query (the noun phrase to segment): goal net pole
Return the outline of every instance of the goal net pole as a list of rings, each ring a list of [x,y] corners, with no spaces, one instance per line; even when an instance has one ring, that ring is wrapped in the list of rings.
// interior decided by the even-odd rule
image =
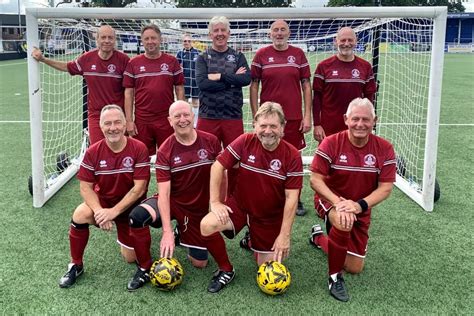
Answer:
[[[285,19],[297,24],[298,34],[294,44],[316,43],[309,54],[313,55],[312,73],[317,62],[330,52],[323,47],[321,53],[317,47],[331,43],[335,33],[334,28],[347,25],[360,25],[360,20],[371,20],[358,31],[367,37],[361,42],[371,46],[365,53],[373,62],[382,91],[377,95],[378,111],[381,118],[378,123],[377,133],[393,142],[404,142],[405,132],[409,126],[416,126],[415,131],[409,131],[415,140],[400,144],[400,151],[405,157],[407,173],[397,175],[397,186],[428,211],[433,210],[433,196],[435,179],[441,84],[447,7],[344,7],[338,8],[299,9],[293,8],[201,8],[197,9],[183,8],[176,9],[140,8],[32,8],[26,9],[29,58],[28,62],[32,153],[32,180],[34,207],[40,207],[77,172],[82,156],[74,154],[74,162],[66,169],[56,174],[54,167],[54,157],[64,146],[60,141],[68,142],[67,137],[50,146],[48,142],[54,141],[58,134],[56,124],[63,119],[61,111],[62,104],[74,107],[80,97],[72,94],[78,89],[71,82],[68,92],[63,92],[63,76],[58,80],[55,73],[30,58],[32,47],[40,47],[40,41],[54,29],[72,30],[63,41],[75,47],[70,57],[64,53],[52,57],[68,61],[91,45],[77,45],[79,36],[84,41],[93,41],[90,36],[101,22],[118,21],[122,35],[130,34],[138,37],[141,24],[153,21],[178,20],[189,27],[200,40],[208,45],[207,30],[201,27],[213,16],[224,15],[231,21],[238,21],[238,27],[233,44],[249,53],[250,44],[270,45],[267,35],[268,20]],[[165,29],[175,45],[187,28]],[[310,164],[316,143],[308,137],[310,144],[302,159],[306,165]],[[399,115],[412,107],[411,96],[418,93],[420,97],[413,101],[418,111],[411,116]],[[73,143],[83,152],[87,146],[87,141],[78,142],[76,138]],[[258,28],[242,25],[242,31],[239,36],[240,25],[258,20]],[[307,23],[310,29],[317,30],[318,39],[306,31]],[[81,119],[75,112],[71,121],[80,121],[86,113],[81,111]],[[52,101],[55,106],[52,114],[45,109]],[[394,82],[403,82],[405,77],[409,75],[404,86],[393,86]],[[412,51],[396,51],[403,45],[404,50],[413,43]],[[188,26],[194,21],[201,23],[199,27]],[[176,53],[176,47],[165,52]],[[45,149],[49,150],[48,157],[44,157]],[[388,45],[393,45],[393,51],[388,51]],[[421,83],[416,74],[421,71]],[[405,86],[411,87],[409,91],[405,91]],[[44,133],[45,123],[49,129]],[[80,96],[86,96],[86,89]],[[134,49],[139,51],[139,43]],[[395,68],[389,63],[397,63]],[[249,32],[247,39],[243,34]],[[74,136],[81,133],[74,131]],[[48,172],[44,164],[48,164]],[[252,55],[256,48],[252,48]]]

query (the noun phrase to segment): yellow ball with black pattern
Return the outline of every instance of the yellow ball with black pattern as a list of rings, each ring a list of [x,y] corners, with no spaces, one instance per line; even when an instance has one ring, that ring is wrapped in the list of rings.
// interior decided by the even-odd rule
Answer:
[[[288,269],[283,264],[276,261],[268,261],[259,266],[256,280],[259,287],[264,293],[271,295],[279,295],[284,293],[289,287],[291,283],[291,275]]]
[[[150,280],[152,284],[160,290],[165,291],[170,291],[174,289],[182,283],[184,275],[184,271],[182,266],[178,260],[174,258],[161,258],[153,263],[150,270]]]

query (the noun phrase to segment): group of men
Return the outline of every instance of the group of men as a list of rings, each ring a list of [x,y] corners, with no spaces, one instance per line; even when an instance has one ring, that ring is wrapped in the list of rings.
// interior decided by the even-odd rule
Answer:
[[[84,271],[83,256],[89,238],[89,224],[110,231],[115,224],[122,255],[127,262],[136,262],[138,269],[127,285],[129,291],[137,290],[149,281],[149,270],[152,263],[150,226],[162,228],[160,257],[172,257],[176,246],[171,220],[176,220],[180,244],[188,248],[188,257],[193,266],[202,268],[207,265],[209,252],[218,266],[208,286],[208,292],[217,293],[234,279],[235,270],[228,256],[223,235],[232,239],[247,225],[248,231],[240,245],[253,251],[258,264],[271,260],[281,261],[288,257],[291,249],[291,233],[295,215],[304,215],[305,211],[299,199],[303,183],[303,170],[300,150],[305,147],[304,134],[310,131],[312,114],[315,139],[320,143],[311,166],[311,186],[315,193],[315,207],[318,215],[326,221],[327,236],[318,223],[312,227],[310,243],[328,254],[329,292],[339,301],[349,300],[342,272],[361,273],[366,255],[371,208],[388,197],[395,179],[395,155],[391,144],[371,133],[377,118],[372,104],[376,88],[371,64],[355,55],[356,36],[352,28],[344,27],[338,31],[335,41],[337,54],[319,63],[314,76],[312,97],[310,67],[303,50],[288,43],[291,32],[287,22],[279,19],[271,24],[269,36],[273,44],[258,50],[249,68],[244,54],[229,47],[230,24],[227,18],[220,16],[211,19],[208,28],[212,46],[200,53],[192,48],[190,35],[183,36],[183,50],[175,57],[160,51],[161,31],[156,25],[145,26],[140,33],[145,52],[131,59],[115,49],[115,30],[108,25],[101,26],[97,33],[97,49],[85,53],[68,63],[44,57],[38,49],[32,50],[35,59],[59,70],[83,76],[88,86],[88,124],[91,144],[82,162],[78,176],[83,202],[74,210],[69,231],[71,262],[59,285],[69,288]],[[242,113],[243,99],[242,87],[249,85],[254,132],[244,133]],[[155,154],[158,193],[145,199],[150,178],[149,156]]]

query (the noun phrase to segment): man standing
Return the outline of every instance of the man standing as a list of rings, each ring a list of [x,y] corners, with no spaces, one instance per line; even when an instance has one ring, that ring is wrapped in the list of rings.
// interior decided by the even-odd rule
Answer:
[[[185,91],[185,96],[187,100],[191,99],[191,104],[193,108],[194,118],[195,118],[194,127],[196,127],[198,118],[199,102],[199,89],[197,85],[195,76],[196,60],[200,53],[201,52],[192,46],[192,40],[190,34],[185,34],[183,37],[183,49],[178,52],[176,57],[181,65],[182,66],[185,79],[185,83],[184,87]]]
[[[66,273],[60,280],[59,287],[66,288],[72,286],[83,272],[83,256],[89,237],[89,225],[95,225],[106,231],[110,231],[115,223],[117,230],[117,240],[121,247],[121,253],[127,262],[135,262],[135,255],[128,225],[128,214],[146,195],[150,175],[149,158],[147,148],[141,142],[125,136],[125,117],[122,109],[116,105],[107,105],[101,110],[100,125],[105,138],[91,146],[86,152],[78,173],[78,178],[80,182],[80,190],[83,201],[75,210],[72,217],[69,233],[71,260]]]
[[[346,126],[343,119],[345,113],[348,105],[354,98],[366,98],[373,102],[376,91],[376,86],[371,64],[354,54],[357,43],[356,33],[349,27],[343,27],[338,32],[335,39],[335,45],[337,49],[337,54],[319,63],[316,69],[313,82],[313,88],[314,92],[313,101],[313,113],[314,137],[319,143],[327,136],[345,130]]]
[[[149,226],[156,227],[162,227],[163,233],[160,245],[160,257],[173,257],[175,242],[171,220],[177,220],[180,237],[180,244],[188,248],[188,257],[194,267],[203,268],[207,265],[208,255],[206,245],[200,233],[200,223],[202,218],[208,214],[209,204],[209,183],[211,166],[222,149],[220,142],[214,135],[201,131],[196,131],[193,126],[193,113],[189,104],[184,101],[175,101],[169,109],[169,123],[174,130],[174,134],[169,137],[160,147],[157,153],[156,172],[159,193],[133,209],[129,217],[131,232],[134,243],[138,266],[137,271],[126,287],[132,292],[142,286],[150,280],[148,272],[152,264],[152,258],[150,253],[151,239]],[[215,235],[211,243],[218,243],[223,240],[222,235]]]
[[[244,132],[242,116],[243,96],[242,87],[249,85],[251,78],[247,62],[244,54],[236,51],[228,46],[228,42],[230,35],[230,24],[227,18],[222,16],[214,16],[209,23],[209,36],[212,41],[212,47],[208,49],[199,56],[196,63],[196,79],[200,92],[199,118],[197,128],[215,135],[222,143],[224,148]],[[236,170],[228,170],[228,189],[230,193],[235,185]]]
[[[88,91],[87,101],[88,119],[88,127],[90,144],[93,144],[104,138],[99,122],[101,110],[105,105],[112,104],[116,104],[123,108],[124,102],[124,88],[122,87],[123,73],[130,58],[125,54],[116,50],[115,49],[116,34],[114,29],[107,25],[102,25],[97,32],[96,39],[97,49],[86,52],[79,56],[76,60],[69,62],[65,62],[44,57],[39,48],[33,48],[32,57],[36,60],[63,72],[68,72],[72,75],[81,75],[86,80]]]
[[[396,173],[396,161],[393,146],[387,141],[371,133],[376,121],[374,108],[371,102],[367,99],[356,98],[349,105],[344,118],[348,130],[327,137],[322,141],[317,150],[311,166],[311,186],[315,192],[315,204],[318,215],[325,219],[328,236],[324,235],[319,224],[312,226],[310,243],[328,254],[329,278],[328,282],[330,294],[338,300],[343,301],[349,300],[343,276],[343,270],[349,273],[358,274],[363,270],[365,256],[367,251],[368,233],[372,208],[387,198],[391,193]]]
[[[282,107],[287,121],[285,127],[284,139],[294,146],[299,150],[303,150],[306,146],[304,136],[311,128],[311,105],[312,100],[310,80],[311,74],[309,65],[303,50],[288,44],[290,33],[289,25],[283,20],[276,20],[271,26],[269,36],[273,44],[258,50],[253,60],[251,68],[252,82],[250,88],[250,104],[254,115],[258,107],[258,95],[260,81],[262,85],[260,97],[260,104],[269,101],[278,102]],[[304,216],[306,212],[300,200],[298,204],[297,215]],[[302,109],[302,102],[304,106],[304,117]]]
[[[173,131],[167,119],[170,105],[174,102],[173,87],[177,100],[184,100],[184,80],[183,71],[176,58],[160,51],[161,37],[161,32],[158,26],[151,24],[141,30],[141,40],[146,52],[131,59],[124,74],[125,100],[125,111],[127,122],[127,132],[129,136],[135,137],[140,140],[147,146],[150,156],[155,154],[156,150]]]
[[[201,233],[207,242],[207,249],[213,252],[219,268],[212,278],[208,288],[209,292],[215,293],[231,282],[235,275],[233,267],[228,258],[224,242],[218,243],[211,239],[216,234],[222,232],[229,238],[235,237],[245,226],[249,226],[251,246],[259,265],[267,260],[276,260],[280,262],[289,255],[290,247],[291,232],[296,210],[299,190],[301,189],[303,172],[301,156],[294,147],[282,139],[285,122],[283,111],[279,104],[271,102],[265,102],[258,110],[255,116],[254,123],[255,132],[241,135],[225,149],[211,168],[210,195],[210,213],[201,221]],[[220,189],[225,175],[225,170],[229,170],[238,163],[238,181],[233,192],[226,199]]]

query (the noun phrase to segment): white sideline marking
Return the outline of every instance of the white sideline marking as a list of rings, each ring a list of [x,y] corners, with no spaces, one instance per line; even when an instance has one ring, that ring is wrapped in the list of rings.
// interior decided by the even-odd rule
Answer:
[[[9,64],[0,64],[0,67],[12,66],[24,64],[28,63],[26,61],[24,62],[15,63]]]
[[[466,123],[458,124],[454,123],[454,124],[443,123],[438,125],[443,126],[466,126],[471,127],[469,126],[474,126],[474,123]],[[82,123],[82,121],[48,121],[46,122],[42,122],[45,123]],[[30,123],[29,119],[25,121],[0,121],[0,124],[5,123]],[[396,123],[392,123],[389,125],[399,125]],[[388,125],[390,124],[385,124]]]

